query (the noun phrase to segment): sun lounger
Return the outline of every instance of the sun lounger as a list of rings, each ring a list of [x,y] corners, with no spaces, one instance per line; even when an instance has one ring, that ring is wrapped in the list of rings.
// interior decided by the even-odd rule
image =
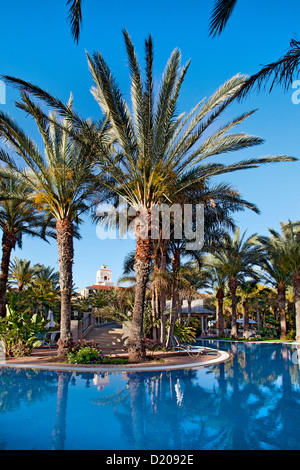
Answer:
[[[186,352],[192,357],[196,357],[211,349],[206,347],[200,346],[195,346],[188,344],[182,344],[177,336],[173,336],[171,339],[172,344],[171,348],[173,351]]]
[[[57,342],[59,338],[60,334],[60,332],[59,331],[56,331],[52,332],[47,332],[46,334],[42,335],[38,335],[38,340],[40,340],[42,344],[41,343],[41,347],[49,347],[49,348],[57,346]]]

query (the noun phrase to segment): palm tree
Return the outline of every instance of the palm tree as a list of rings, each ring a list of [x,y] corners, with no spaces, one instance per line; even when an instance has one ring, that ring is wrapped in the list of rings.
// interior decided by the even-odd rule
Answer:
[[[237,124],[241,124],[252,112],[241,115],[204,138],[205,133],[221,114],[232,102],[245,82],[246,77],[238,75],[229,80],[216,91],[208,100],[202,100],[186,115],[177,113],[178,98],[189,64],[181,68],[181,53],[176,48],[168,61],[156,98],[154,93],[153,78],[153,45],[151,35],[145,40],[145,80],[143,81],[139,63],[137,59],[134,47],[128,33],[124,31],[124,35],[131,79],[132,112],[127,104],[115,79],[101,54],[97,52],[91,57],[87,55],[90,69],[95,85],[92,90],[93,94],[109,123],[110,148],[105,147],[98,138],[98,153],[101,157],[102,173],[105,177],[103,182],[110,191],[125,200],[136,212],[136,236],[135,268],[137,282],[129,351],[130,360],[136,361],[144,358],[145,354],[142,340],[144,303],[152,253],[151,227],[152,208],[154,204],[168,203],[194,184],[199,184],[214,176],[238,170],[257,167],[262,163],[296,160],[285,156],[258,158],[225,165],[220,163],[205,163],[208,158],[260,144],[262,139],[242,132],[233,134],[228,134]],[[13,77],[6,77],[6,81],[44,100],[47,104],[59,109],[60,113],[69,116],[69,111],[61,102],[35,85]]]
[[[247,339],[248,339],[249,335],[249,309],[251,300],[253,296],[257,294],[257,283],[256,281],[250,282],[252,281],[247,281],[240,285],[238,290],[238,294],[241,300],[244,315],[243,316],[244,321],[243,324],[243,337]]]
[[[202,290],[208,287],[208,280],[206,274],[203,269],[199,267],[199,264],[194,262],[188,261],[183,265],[181,269],[181,273],[182,277],[187,281],[183,283],[181,297],[187,301],[188,307],[188,313],[187,322],[188,326],[191,322],[192,314],[192,300],[199,299],[200,295],[199,290]]]
[[[267,275],[267,280],[277,288],[278,306],[280,314],[281,339],[286,339],[287,328],[286,323],[286,290],[291,281],[291,273],[289,269],[289,265],[288,258],[285,253],[280,242],[280,237],[271,229],[271,237],[262,237],[261,240],[263,248],[267,255],[264,257],[262,266]]]
[[[277,251],[277,256],[279,256],[281,261],[281,269],[284,268],[284,272],[287,274],[285,287],[288,283],[289,275],[293,285],[296,314],[296,341],[300,341],[300,222],[295,222],[293,223],[289,221],[288,223],[281,222],[281,234],[274,230],[270,230],[273,244]]]
[[[9,168],[17,172],[19,178],[29,186],[32,193],[31,201],[37,209],[44,210],[55,222],[60,278],[61,312],[60,337],[58,355],[63,356],[72,342],[72,337],[70,327],[71,314],[72,276],[72,268],[74,255],[73,240],[74,236],[78,237],[78,227],[81,221],[80,215],[88,210],[95,194],[96,184],[95,177],[91,174],[94,162],[91,157],[92,147],[78,144],[72,137],[75,132],[67,118],[60,124],[56,115],[52,113],[49,121],[45,119],[40,107],[30,99],[26,93],[22,93],[22,102],[18,105],[34,118],[44,143],[45,154],[41,153],[36,145],[20,128],[13,120],[2,112],[0,116],[0,134],[3,140],[11,144],[27,165],[25,169],[18,166],[12,158],[3,158]]]
[[[216,328],[218,331],[219,336],[224,336],[224,319],[223,304],[224,300],[227,277],[227,273],[223,269],[224,266],[220,260],[215,258],[213,255],[208,255],[204,260],[204,275],[207,279],[208,285],[215,293],[215,296],[217,300]]]
[[[5,318],[6,312],[6,293],[10,262],[11,252],[17,246],[22,247],[22,240],[24,235],[41,238],[45,241],[47,235],[53,236],[51,230],[47,229],[47,224],[49,227],[49,221],[44,212],[38,211],[33,205],[31,199],[32,195],[32,191],[26,182],[20,180],[15,175],[9,178],[2,178],[0,184],[0,191],[4,196],[0,201],[0,227],[3,233],[2,238],[2,252],[0,282],[0,316]]]
[[[55,271],[55,269],[49,266],[46,266],[38,264],[34,266],[35,270],[35,272],[33,278],[33,284],[36,286],[43,288],[47,288],[51,290],[55,290],[59,289],[59,272]]]
[[[141,339],[144,298],[152,251],[151,234],[149,230],[153,205],[162,202],[173,201],[182,192],[196,183],[200,183],[215,175],[255,166],[268,161],[278,161],[285,157],[255,159],[230,165],[203,162],[209,157],[259,144],[261,140],[243,133],[228,135],[228,131],[248,117],[251,113],[246,113],[222,127],[205,140],[200,142],[204,132],[233,100],[236,94],[246,80],[238,75],[227,82],[206,102],[201,102],[186,116],[177,114],[177,103],[180,90],[189,64],[180,69],[180,52],[176,48],[169,60],[155,101],[153,90],[153,48],[151,35],[145,42],[146,60],[145,72],[146,76],[144,85],[134,47],[128,34],[125,30],[124,35],[131,78],[132,115],[122,96],[119,88],[107,65],[99,52],[94,54],[93,59],[88,55],[89,66],[95,83],[93,94],[108,118],[111,126],[111,133],[117,144],[116,153],[118,157],[107,155],[105,169],[111,176],[114,183],[111,189],[124,198],[138,211],[143,211],[144,218],[137,230],[137,240],[135,266],[137,283],[131,335],[131,359],[136,360],[144,356]]]
[[[16,257],[10,264],[9,271],[9,284],[13,286],[13,285],[17,284],[19,292],[23,291],[23,288],[29,286],[32,281],[34,276],[37,272],[37,266],[31,266],[31,262],[25,259],[20,259]]]
[[[254,234],[247,238],[245,238],[246,232],[241,235],[240,229],[236,228],[232,238],[228,233],[220,242],[220,247],[218,251],[214,253],[214,257],[221,266],[224,273],[227,277],[227,282],[231,297],[232,322],[231,337],[236,338],[237,336],[237,326],[236,321],[237,317],[236,310],[236,293],[238,285],[245,282],[245,279],[256,279],[257,275],[254,266],[256,265],[260,265],[262,252],[258,236]]]

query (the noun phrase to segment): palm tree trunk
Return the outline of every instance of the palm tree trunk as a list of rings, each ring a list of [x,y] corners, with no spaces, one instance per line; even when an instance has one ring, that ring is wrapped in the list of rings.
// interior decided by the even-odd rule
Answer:
[[[67,219],[58,220],[56,224],[57,241],[58,249],[58,259],[60,275],[61,310],[60,333],[60,338],[58,342],[59,347],[58,352],[58,356],[65,357],[67,352],[72,345],[71,322],[71,299],[73,283],[72,269],[74,253],[73,242],[73,238],[74,232],[73,227],[73,223]]]
[[[261,313],[260,308],[261,307],[257,306],[257,327],[259,330],[261,323]]]
[[[231,338],[236,338],[238,337],[237,326],[236,319],[237,321],[236,308],[236,296],[237,282],[236,278],[231,277],[229,280],[229,289],[231,293],[231,297],[232,305],[231,304],[232,310],[232,319]]]
[[[221,289],[218,289],[216,296],[218,304],[217,307],[217,318],[216,327],[218,331],[218,335],[220,336],[224,336],[224,322],[223,307],[224,291],[221,287]]]
[[[287,333],[286,326],[286,313],[285,309],[286,305],[285,290],[286,290],[284,285],[283,284],[279,284],[277,288],[278,298],[278,303],[280,315],[280,322],[281,334],[280,338],[284,340],[285,338],[286,340],[286,331]]]
[[[244,338],[248,339],[249,335],[249,307],[248,300],[246,299],[243,304],[244,310],[244,330],[243,334]]]
[[[15,247],[16,243],[16,236],[12,233],[7,230],[4,230],[2,240],[2,257],[1,262],[0,285],[0,315],[3,319],[6,315],[6,293],[8,277],[9,268],[11,252]]]
[[[150,271],[150,264],[152,248],[152,243],[150,238],[144,238],[138,237],[137,242],[135,256],[136,287],[135,292],[135,299],[129,337],[128,356],[130,362],[139,362],[145,359],[146,355],[143,340],[143,324],[144,306],[146,289]]]
[[[295,338],[297,342],[300,342],[300,271],[299,271],[293,274],[293,283],[294,295],[296,314],[296,338]]]
[[[188,306],[188,310],[187,325],[190,325],[191,321],[192,310],[191,303],[192,301],[190,297],[189,299],[187,299]]]
[[[166,346],[168,349],[171,345],[171,339],[174,334],[174,330],[177,317],[179,309],[178,303],[179,303],[178,289],[177,282],[177,272],[179,268],[180,264],[180,252],[176,249],[173,256],[172,265],[173,279],[172,298],[172,302],[170,318],[168,334],[167,342]]]
[[[153,324],[152,329],[152,336],[154,341],[158,341],[160,337],[159,327],[157,323],[160,318],[160,290],[157,284],[158,283],[153,283],[151,287],[152,303],[152,320]],[[160,247],[156,246],[154,252],[153,258],[154,262],[154,273],[159,272],[159,258],[158,254],[159,252],[159,248]]]
[[[161,291],[160,304],[161,318],[160,341],[163,347],[167,346],[166,345],[166,317],[165,313],[166,305],[166,292],[164,287],[162,285]],[[167,266],[167,251],[169,246],[170,240],[166,239],[162,241],[161,256],[161,261],[160,268],[161,272],[166,272]]]

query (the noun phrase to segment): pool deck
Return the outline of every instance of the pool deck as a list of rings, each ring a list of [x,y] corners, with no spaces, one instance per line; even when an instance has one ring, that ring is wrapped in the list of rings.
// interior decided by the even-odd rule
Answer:
[[[152,360],[152,354],[147,356],[147,361],[143,363],[118,365],[110,364],[93,365],[71,364],[56,362],[55,357],[56,352],[54,349],[42,348],[38,348],[33,351],[32,355],[28,357],[12,358],[7,358],[0,362],[0,367],[25,368],[62,371],[96,372],[155,371],[165,370],[195,368],[204,367],[217,364],[228,360],[230,356],[227,352],[214,349],[209,349],[196,357],[190,357],[187,353],[177,352],[157,352],[153,355],[156,360]],[[123,354],[117,357],[125,357]]]

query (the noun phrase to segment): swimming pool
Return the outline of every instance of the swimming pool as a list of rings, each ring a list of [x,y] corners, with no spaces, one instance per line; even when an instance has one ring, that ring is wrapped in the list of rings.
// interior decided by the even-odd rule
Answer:
[[[200,369],[193,369],[152,372],[83,373],[0,368],[0,450],[42,449],[125,450],[267,449],[300,449],[300,393],[298,355],[294,345],[244,343],[204,341],[205,345],[232,352],[231,359],[224,363]]]

